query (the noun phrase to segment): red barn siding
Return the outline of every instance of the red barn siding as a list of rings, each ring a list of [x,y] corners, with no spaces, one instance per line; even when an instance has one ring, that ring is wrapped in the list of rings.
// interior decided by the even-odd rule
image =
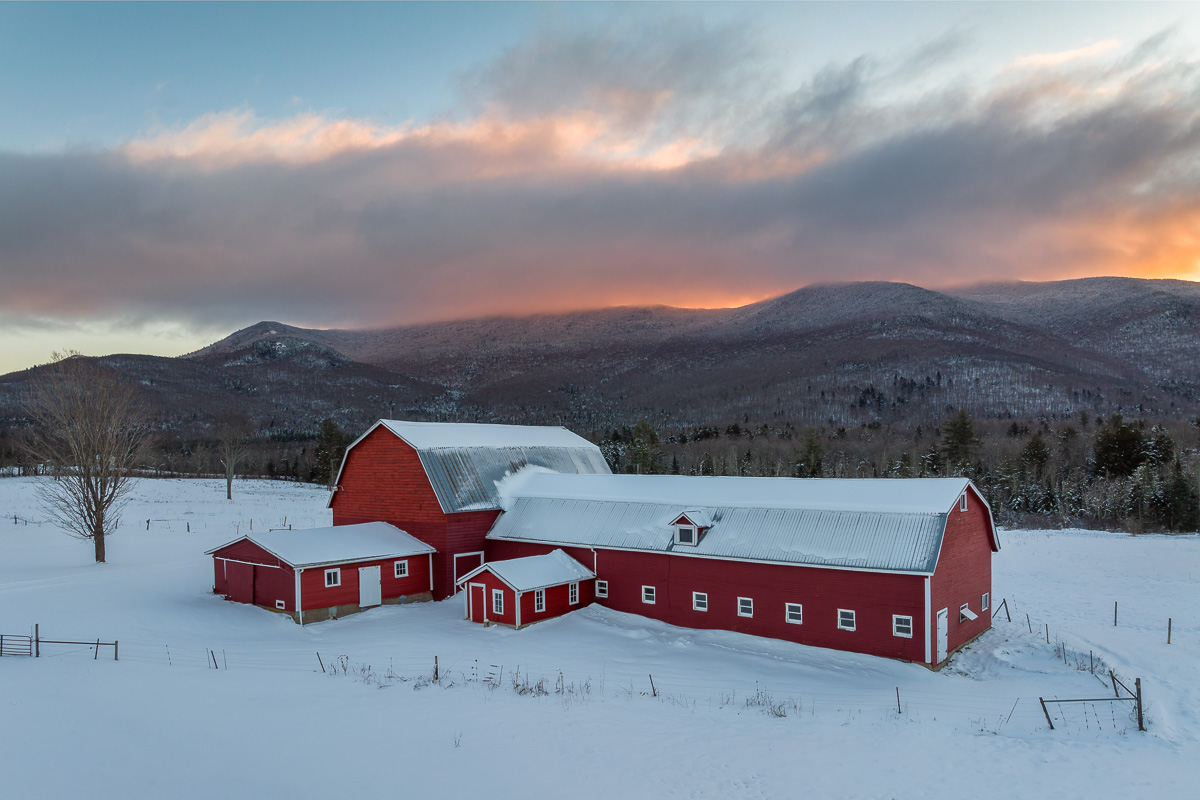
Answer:
[[[569,603],[569,584],[547,587],[545,591],[545,610],[539,613],[535,611],[535,591],[524,592],[521,597],[521,622],[522,626],[535,622],[559,616],[584,607],[594,602],[594,580],[579,581],[579,593],[578,602],[574,604]]]
[[[516,626],[516,611],[515,594],[513,590],[488,571],[484,571],[472,578],[466,585],[483,583],[485,587],[485,597],[486,619],[491,622]],[[494,613],[492,603],[492,590],[501,590],[504,594],[504,613],[498,615]],[[477,620],[481,618],[477,610],[473,609],[472,618]]]
[[[960,511],[957,505],[949,514],[938,563],[931,584],[930,626],[935,625],[936,613],[943,608],[949,608],[949,653],[953,652],[964,644],[990,628],[991,611],[981,611],[982,594],[991,592],[991,563],[992,547],[988,513],[980,497],[968,488],[968,511]],[[959,623],[959,607],[965,602],[979,618]],[[936,659],[936,638],[932,644],[933,651],[932,658]]]
[[[595,570],[598,579],[608,581],[608,598],[595,598],[595,602],[620,611],[638,614],[683,627],[730,630],[810,645],[920,662],[924,661],[924,576],[862,572],[784,565],[751,563],[662,554],[598,549]],[[488,560],[500,560],[550,552],[556,546],[490,540]],[[892,614],[913,617],[913,638],[893,636]],[[845,631],[837,628],[838,608],[856,611],[856,631]],[[801,626],[785,622],[785,603],[802,603],[804,620]],[[564,551],[590,568],[593,562],[591,549],[563,547]],[[691,604],[693,591],[708,593],[708,612],[694,611]],[[738,597],[754,599],[754,617],[737,616]],[[642,585],[656,586],[656,601],[653,605],[642,602]]]
[[[294,584],[294,573],[291,567],[252,542],[242,540],[214,552],[214,591],[238,602],[250,603],[275,609],[277,600],[284,600],[284,609],[290,612],[295,611]]]
[[[386,600],[405,595],[413,595],[429,590],[428,555],[408,556],[409,566],[409,577],[401,579],[394,578],[394,559],[365,561],[328,567],[312,567],[301,570],[301,602],[303,611],[359,603],[359,568],[380,565],[382,598]],[[341,569],[341,584],[335,587],[325,587],[325,571],[332,568]]]

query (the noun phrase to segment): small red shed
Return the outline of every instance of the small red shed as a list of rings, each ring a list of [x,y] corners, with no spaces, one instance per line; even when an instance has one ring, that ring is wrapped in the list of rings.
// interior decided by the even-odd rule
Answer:
[[[486,563],[460,578],[459,586],[466,589],[465,598],[466,618],[476,622],[503,624],[518,628],[564,614],[589,604],[594,600],[594,573],[559,549],[546,554]]]
[[[329,619],[379,605],[431,599],[432,574],[431,559],[435,549],[385,521],[353,525],[289,531],[282,530],[248,534],[207,552],[214,557],[214,592],[229,599],[289,614],[301,624]]]

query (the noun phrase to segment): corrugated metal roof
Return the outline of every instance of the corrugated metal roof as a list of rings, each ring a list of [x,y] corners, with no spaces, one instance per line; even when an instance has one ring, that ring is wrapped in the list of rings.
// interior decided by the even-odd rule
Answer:
[[[473,570],[458,580],[459,585],[485,570],[490,571],[515,590],[521,592],[525,592],[595,578],[594,573],[561,550],[557,549],[548,554],[498,561],[489,562]]]
[[[507,477],[529,466],[539,467],[556,472],[589,474],[608,473],[609,468],[599,448],[581,439],[582,445],[573,447],[528,446],[520,447],[450,447],[418,450],[419,457],[442,507],[446,513],[502,508],[497,485]]]
[[[251,541],[294,567],[301,567],[403,557],[437,552],[434,548],[385,521],[364,523],[313,529],[281,530],[249,533],[205,553],[212,554],[236,542],[246,540]]]
[[[528,540],[575,546],[606,547],[805,565],[931,574],[936,564],[946,520],[946,513],[826,510],[790,508],[732,507],[710,509],[714,523],[696,546],[675,544],[672,523],[685,508],[679,504],[533,497],[518,497],[496,523],[487,538],[507,540]]]

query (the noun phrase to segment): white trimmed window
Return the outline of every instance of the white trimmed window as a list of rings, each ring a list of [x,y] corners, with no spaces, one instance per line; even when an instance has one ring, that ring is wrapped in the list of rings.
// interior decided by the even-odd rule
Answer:
[[[655,586],[642,586],[642,602],[646,604],[655,604]]]
[[[967,493],[965,492],[960,496],[959,507],[960,511],[964,512],[968,510],[968,502]]]
[[[785,618],[786,622],[792,624],[802,624],[803,618],[802,604],[788,603],[784,605],[786,610]]]
[[[695,546],[697,543],[698,538],[696,525],[680,524],[676,526],[676,543]]]
[[[535,590],[534,611],[538,613],[545,611],[545,591],[542,589]]]
[[[398,560],[394,562],[394,578],[404,578],[408,576],[408,564],[407,560]]]
[[[838,628],[842,630],[852,631],[856,630],[856,614],[854,610],[838,609]]]
[[[492,610],[494,614],[501,615],[504,613],[504,595],[503,590],[497,589],[492,589]]]
[[[286,610],[286,606],[285,601],[281,600],[276,600],[276,609],[282,610]]]
[[[908,638],[912,638],[913,634],[912,616],[893,615],[893,635],[899,637]]]
[[[325,585],[327,588],[341,586],[340,573],[340,568],[325,569]]]
[[[738,600],[738,616],[745,617],[753,617],[753,598],[739,597]]]
[[[981,605],[981,609],[985,611],[989,610],[990,606],[990,592],[985,592],[982,596]]]
[[[697,592],[693,592],[693,610],[700,611],[707,611],[707,593]]]
[[[578,604],[579,600],[579,585],[577,582],[569,583],[569,604]]]
[[[595,587],[595,593],[597,598],[608,598],[608,582],[605,580],[596,580]]]

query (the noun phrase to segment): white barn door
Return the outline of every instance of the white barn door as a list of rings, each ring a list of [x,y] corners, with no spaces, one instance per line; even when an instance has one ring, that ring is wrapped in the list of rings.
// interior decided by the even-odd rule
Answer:
[[[948,609],[943,609],[937,612],[936,626],[937,646],[937,654],[936,663],[940,663],[945,660],[948,654]]]
[[[360,595],[359,604],[361,608],[380,605],[382,600],[381,585],[381,566],[359,567],[359,583]]]

